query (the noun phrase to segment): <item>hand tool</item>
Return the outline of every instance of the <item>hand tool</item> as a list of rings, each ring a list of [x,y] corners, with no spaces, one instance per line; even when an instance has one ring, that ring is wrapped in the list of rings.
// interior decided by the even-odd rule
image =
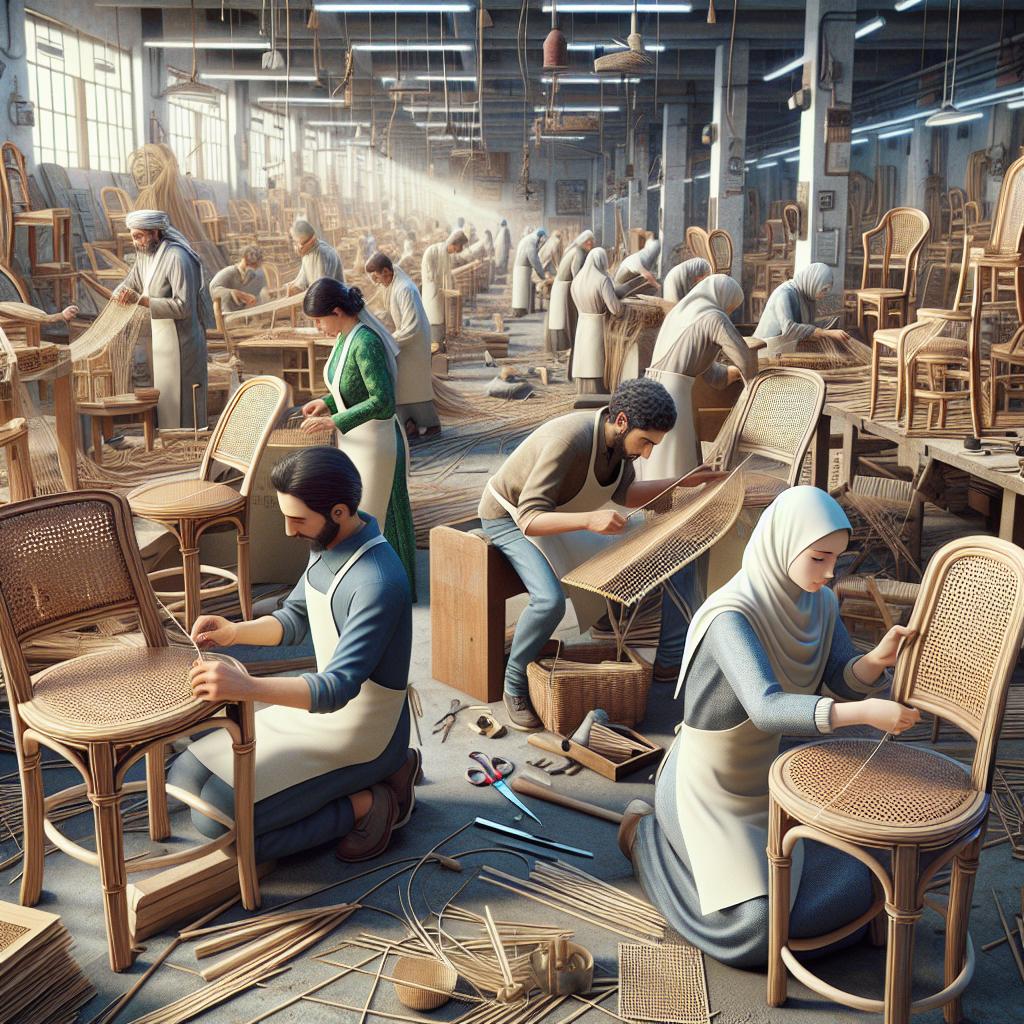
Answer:
[[[441,718],[434,723],[435,727],[432,734],[443,733],[441,741],[443,744],[447,740],[458,714],[470,706],[457,699],[452,699],[449,710]]]
[[[513,781],[512,786],[516,792],[549,802],[605,820],[615,824],[621,823],[623,817],[621,813],[564,795],[553,789],[548,789],[538,785],[529,780],[520,778]]]
[[[477,817],[474,821],[475,825],[484,829],[504,834],[522,841],[533,843],[543,847],[582,857],[593,858],[594,854],[590,851],[560,843],[546,837],[537,836],[522,830],[483,818]]]
[[[475,751],[468,755],[478,764],[479,768],[468,768],[465,773],[467,781],[474,786],[493,786],[509,801],[540,824],[540,820],[511,790],[503,780],[505,776],[510,776],[514,770],[514,764],[501,756],[490,759],[483,752]]]

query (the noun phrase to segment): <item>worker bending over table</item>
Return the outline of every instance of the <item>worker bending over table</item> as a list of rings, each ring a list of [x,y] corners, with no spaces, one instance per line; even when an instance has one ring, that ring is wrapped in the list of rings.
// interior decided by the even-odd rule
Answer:
[[[605,409],[570,413],[543,424],[519,446],[487,484],[478,508],[484,531],[514,567],[530,596],[516,625],[504,681],[504,702],[512,727],[525,732],[542,727],[528,696],[526,668],[540,653],[563,617],[566,602],[560,578],[614,541],[627,528],[626,517],[610,505],[640,507],[673,485],[676,480],[636,481],[633,463],[640,457],[647,458],[676,422],[676,411],[671,396],[661,384],[647,378],[623,381]],[[686,635],[685,616],[668,592],[670,588],[691,614],[703,599],[694,567],[687,566],[667,581],[662,603],[661,631],[654,671],[656,681],[676,681]],[[574,592],[573,599],[580,631],[587,631],[601,612]],[[689,477],[682,486],[696,486],[722,476],[702,468]]]
[[[420,752],[409,748],[409,709],[406,701],[412,638],[411,593],[403,563],[381,534],[375,518],[359,511],[362,483],[353,462],[338,449],[318,446],[302,449],[281,460],[271,473],[288,536],[306,539],[312,548],[308,568],[278,612],[239,624],[217,615],[199,616],[191,633],[199,648],[314,644],[317,669],[299,676],[258,678],[221,660],[197,661],[190,675],[194,696],[205,701],[252,700],[271,705],[255,712],[255,845],[257,861],[265,861],[338,840],[337,857],[345,862],[372,859],[387,848],[393,830],[406,823],[415,803],[414,785],[420,769]],[[221,729],[196,740],[173,764],[167,781],[209,802],[230,817],[233,813],[233,754],[230,738]],[[223,833],[222,825],[193,810],[194,825],[211,839]]]
[[[257,246],[246,246],[239,262],[223,268],[210,280],[210,292],[213,300],[220,300],[222,313],[233,312],[268,301],[269,297],[266,275],[263,269],[263,253]]]

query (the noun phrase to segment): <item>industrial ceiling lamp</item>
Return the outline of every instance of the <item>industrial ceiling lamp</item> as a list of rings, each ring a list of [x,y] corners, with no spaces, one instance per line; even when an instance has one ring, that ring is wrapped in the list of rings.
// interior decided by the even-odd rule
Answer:
[[[553,0],[551,14],[551,29],[545,40],[543,48],[543,70],[549,72],[558,72],[566,70],[568,66],[568,46],[566,38],[558,26],[557,1]]]
[[[960,0],[957,1],[952,67],[952,75],[949,74],[949,62],[948,58],[949,40],[949,19],[947,15],[947,36],[946,40],[947,58],[944,69],[943,99],[939,111],[931,115],[925,122],[926,127],[942,127],[955,125],[966,121],[975,119],[975,113],[959,111],[954,103],[956,70],[958,51],[960,15]],[[947,78],[949,82],[949,91],[948,98],[946,92]],[[951,8],[952,0],[949,0],[948,12]]]
[[[642,37],[638,31],[637,0],[634,0],[631,18],[631,31],[625,44],[615,39],[615,45],[628,47],[623,50],[598,57],[594,60],[594,71],[601,73],[625,73],[643,71],[652,66],[653,60],[645,51]]]
[[[198,80],[198,55],[196,23],[195,0],[191,0],[192,50],[192,67],[189,75],[180,74],[180,80],[168,86],[161,94],[161,98],[175,98],[213,106],[219,106],[224,96],[222,92]]]

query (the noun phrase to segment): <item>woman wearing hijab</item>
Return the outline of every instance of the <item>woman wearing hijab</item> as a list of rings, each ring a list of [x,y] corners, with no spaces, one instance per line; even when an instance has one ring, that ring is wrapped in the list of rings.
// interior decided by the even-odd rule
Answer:
[[[625,257],[617,269],[614,280],[615,291],[620,298],[635,294],[656,294],[661,288],[653,272],[661,252],[661,241],[652,238],[647,241],[642,249]]]
[[[698,284],[712,273],[712,268],[709,262],[702,258],[693,258],[677,265],[670,270],[664,280],[663,298],[673,303],[677,303],[687,296],[693,289]]]
[[[545,326],[545,350],[552,353],[569,349],[575,334],[577,312],[571,298],[571,283],[582,268],[589,252],[595,244],[595,237],[592,231],[586,230],[576,237],[559,262],[550,297]]]
[[[846,331],[820,329],[815,325],[816,305],[830,291],[833,281],[833,270],[825,264],[818,262],[798,270],[791,279],[780,284],[770,295],[755,331],[755,336],[767,342],[767,354],[772,358],[793,351],[802,340],[847,342],[850,337]]]
[[[895,625],[869,654],[858,655],[838,614],[838,601],[827,585],[849,540],[851,525],[838,503],[822,490],[803,486],[787,489],[765,510],[744,553],[741,571],[699,608],[688,629],[677,691],[686,688],[681,729],[656,783],[654,809],[636,800],[627,810],[618,838],[648,897],[682,936],[721,962],[738,967],[763,967],[768,957],[768,870],[766,850],[769,799],[768,776],[783,735],[814,738],[851,725],[869,725],[883,732],[901,733],[920,719],[917,711],[877,696],[887,684],[882,672],[895,663],[898,645],[911,631]],[[831,847],[805,840],[794,849],[791,937],[819,936],[856,920],[873,902],[867,867]]]
[[[575,379],[578,393],[601,393],[604,389],[605,354],[604,337],[606,319],[609,315],[617,317],[622,315],[623,307],[608,273],[608,260],[606,251],[600,247],[594,247],[590,251],[582,268],[570,285],[570,294],[578,312],[579,318],[571,352],[568,372],[570,379]]]
[[[701,462],[693,415],[691,396],[695,378],[701,377],[714,388],[724,388],[741,378],[749,382],[757,373],[757,355],[747,345],[730,320],[730,315],[742,305],[744,296],[740,285],[728,275],[717,274],[704,279],[667,315],[660,329],[646,375],[661,382],[673,397],[678,414],[675,426],[644,467],[644,478],[678,478],[698,466]],[[727,367],[717,360],[723,354],[732,365]]]
[[[495,242],[495,269],[497,273],[503,276],[507,273],[508,263],[511,247],[511,233],[509,229],[507,219],[501,218],[497,232]]]
[[[303,310],[326,336],[336,335],[336,343],[323,372],[329,393],[304,405],[302,431],[312,434],[336,432],[338,448],[345,452],[356,466],[362,481],[361,509],[376,519],[383,533],[404,563],[415,600],[415,538],[407,481],[408,456],[405,432],[395,414],[398,346],[382,323],[366,309],[360,290],[323,277],[312,285],[303,300]]]

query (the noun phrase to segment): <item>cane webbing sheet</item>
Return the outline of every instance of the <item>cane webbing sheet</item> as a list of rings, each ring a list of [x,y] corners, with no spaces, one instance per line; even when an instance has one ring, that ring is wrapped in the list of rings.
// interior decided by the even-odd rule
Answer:
[[[26,927],[0,920],[0,953],[8,948],[16,942],[25,934],[30,930]]]
[[[619,948],[619,969],[620,983],[619,1016],[628,1020],[663,1022],[670,1024],[708,1024],[710,1017],[702,951],[692,946],[666,943],[658,946],[620,943]]]
[[[647,520],[642,526],[588,560],[563,577],[562,583],[598,594],[627,606],[634,604],[680,569],[700,556],[731,528],[742,509],[745,491],[743,474],[735,472],[723,480],[700,488],[676,488],[666,497],[669,508],[663,512],[652,507],[643,510]]]

